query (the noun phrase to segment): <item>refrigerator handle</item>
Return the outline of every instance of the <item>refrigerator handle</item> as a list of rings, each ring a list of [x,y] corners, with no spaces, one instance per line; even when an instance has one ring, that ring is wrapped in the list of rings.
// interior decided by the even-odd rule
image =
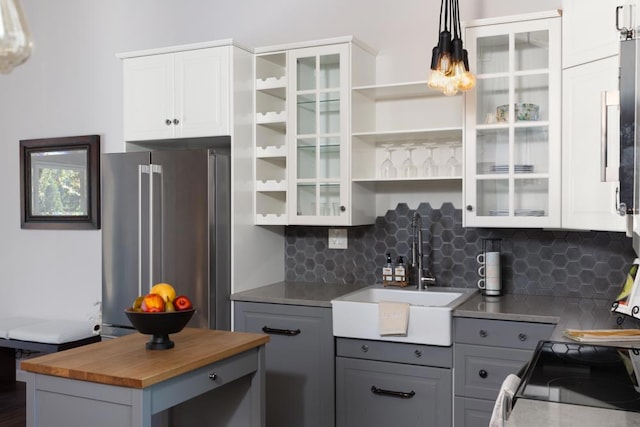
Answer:
[[[137,226],[138,234],[138,247],[137,254],[138,258],[137,262],[138,268],[138,295],[145,295],[142,290],[143,264],[142,254],[143,248],[142,242],[143,236],[143,198],[144,200],[143,191],[143,180],[150,180],[150,166],[148,165],[138,164],[138,171],[138,228]]]
[[[151,174],[150,174],[149,197],[150,214],[149,215],[149,291],[157,280],[155,280],[154,273],[155,262],[154,253],[154,238],[158,237],[160,240],[162,236],[158,233],[154,233],[155,221],[154,222],[155,214],[154,209],[155,205],[154,194],[162,191],[162,166],[158,164],[151,164],[150,167]],[[154,185],[153,174],[157,174],[160,178],[160,188],[154,190]],[[158,264],[161,265],[161,259]],[[161,201],[161,194],[159,194],[160,198]]]
[[[600,165],[600,181],[603,182],[617,181],[619,179],[613,176],[615,173],[615,167],[609,166],[608,149],[609,134],[608,129],[609,115],[608,113],[609,107],[614,107],[620,105],[619,96],[619,91],[615,90],[601,92],[601,131],[600,140],[601,144],[600,149],[601,156]]]

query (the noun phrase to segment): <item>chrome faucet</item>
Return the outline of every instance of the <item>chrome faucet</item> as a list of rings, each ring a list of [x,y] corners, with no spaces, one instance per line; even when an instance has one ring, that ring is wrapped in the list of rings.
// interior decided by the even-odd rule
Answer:
[[[413,228],[412,245],[412,259],[411,263],[412,277],[418,290],[426,290],[428,286],[433,286],[437,283],[435,278],[428,269],[425,271],[424,265],[422,223],[421,215],[416,211],[413,216],[411,227]]]

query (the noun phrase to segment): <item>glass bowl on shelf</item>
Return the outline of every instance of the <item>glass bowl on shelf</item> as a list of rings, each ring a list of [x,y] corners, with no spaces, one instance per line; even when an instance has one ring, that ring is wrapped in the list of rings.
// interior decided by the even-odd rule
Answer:
[[[514,105],[515,121],[535,121],[539,120],[540,107],[536,104],[530,103],[515,103]],[[496,112],[496,121],[500,123],[501,122],[509,122],[509,105],[505,104],[497,107]]]

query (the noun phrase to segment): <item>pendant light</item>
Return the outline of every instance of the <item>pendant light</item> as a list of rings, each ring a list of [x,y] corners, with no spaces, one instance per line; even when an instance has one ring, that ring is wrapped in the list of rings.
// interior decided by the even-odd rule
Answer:
[[[22,8],[19,0],[0,0],[0,73],[4,74],[8,74],[17,66],[23,63],[29,58],[32,48],[32,43],[30,34]]]
[[[475,87],[475,77],[469,70],[467,50],[463,48],[459,15],[459,7],[458,0],[441,0],[438,44],[432,49],[431,72],[428,81],[429,87],[441,90],[446,96],[454,96],[459,90],[466,91]]]

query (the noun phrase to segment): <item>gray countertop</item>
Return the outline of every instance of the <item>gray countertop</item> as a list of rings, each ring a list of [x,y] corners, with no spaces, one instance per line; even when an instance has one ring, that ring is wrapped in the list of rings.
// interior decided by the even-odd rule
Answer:
[[[576,405],[520,399],[515,406],[514,410],[508,420],[504,425],[509,426],[527,427],[552,426],[572,427],[595,426],[640,427],[640,413]]]
[[[562,297],[507,294],[499,297],[486,297],[477,293],[455,308],[452,316],[556,324],[555,331],[551,339],[558,341],[568,340],[563,335],[564,329],[620,329],[616,322],[619,316],[610,312],[611,302],[603,299],[576,298]],[[298,282],[283,281],[230,295],[232,301],[241,301],[312,306],[331,308],[331,300],[361,288],[362,284],[345,284]],[[626,317],[622,327],[627,328],[640,328],[640,321]]]
[[[611,301],[600,299],[574,298],[562,297],[521,295],[508,294],[498,297],[488,297],[478,294],[459,306],[454,311],[454,317],[466,317],[544,323],[549,323],[557,325],[551,340],[562,341],[569,340],[563,336],[564,329],[578,329],[582,330],[595,329],[618,329],[617,320],[620,315],[611,313]],[[625,318],[622,328],[638,328],[638,320],[626,317]]]
[[[279,282],[258,288],[237,293],[231,295],[231,301],[238,301],[301,305],[323,307],[331,308],[331,300],[361,288],[365,285],[321,283],[297,282],[288,282]]]

